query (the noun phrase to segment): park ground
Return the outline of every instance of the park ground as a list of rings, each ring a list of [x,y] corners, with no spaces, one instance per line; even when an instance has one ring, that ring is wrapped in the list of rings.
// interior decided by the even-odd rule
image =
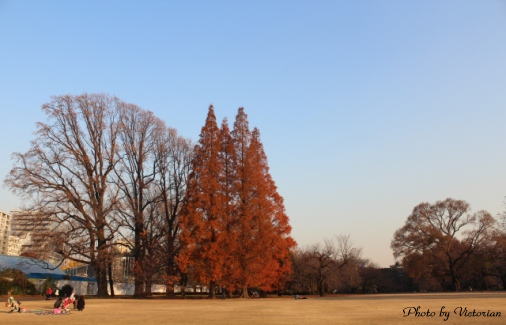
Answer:
[[[211,300],[203,299],[149,299],[145,300],[127,299],[88,299],[84,312],[73,311],[68,315],[38,315],[32,312],[39,310],[50,310],[54,301],[47,301],[36,298],[25,298],[22,305],[28,312],[12,314],[6,313],[5,308],[0,313],[0,325],[70,324],[74,325],[89,324],[98,325],[105,324],[109,325],[194,324],[198,325],[219,324],[346,324],[455,324],[506,324],[506,291],[492,293],[465,293],[342,295],[320,298],[316,297],[300,300],[286,297],[280,298]],[[501,312],[502,317],[469,317],[454,315],[453,310],[458,307],[467,307],[468,310]],[[420,312],[428,310],[436,312],[434,317],[413,316],[403,317],[403,308],[420,306]],[[438,315],[442,306],[452,313],[446,322]]]

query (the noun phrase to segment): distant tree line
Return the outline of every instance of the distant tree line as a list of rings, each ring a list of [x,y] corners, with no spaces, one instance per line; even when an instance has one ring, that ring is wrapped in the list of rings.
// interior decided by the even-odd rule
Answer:
[[[388,268],[379,268],[366,259],[362,258],[359,250],[352,245],[349,236],[340,236],[333,240],[325,240],[323,244],[292,250],[292,275],[285,288],[286,292],[302,294],[357,293],[450,291],[475,290],[506,290],[506,214],[498,221],[485,211],[471,212],[468,202],[452,199],[447,199],[433,204],[423,203],[416,206],[408,217],[404,226],[395,232],[391,245],[395,256],[400,261]]]
[[[323,244],[317,244],[304,248],[298,248],[292,251],[292,275],[286,283],[284,290],[286,294],[324,295],[336,293],[375,293],[386,292],[390,293],[397,292],[415,291],[416,287],[399,264],[386,268],[380,268],[361,256],[361,250],[353,245],[349,235],[341,235],[331,239],[324,240]]]

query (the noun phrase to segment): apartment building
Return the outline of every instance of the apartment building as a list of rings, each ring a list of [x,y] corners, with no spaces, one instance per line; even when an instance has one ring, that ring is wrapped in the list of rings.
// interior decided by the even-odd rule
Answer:
[[[51,235],[49,227],[49,222],[43,218],[39,218],[31,212],[19,211],[13,211],[12,213],[11,230],[10,235],[20,238],[20,243],[21,247],[20,249],[21,253],[29,253],[33,256],[38,256],[38,253],[46,251],[48,239]]]
[[[18,256],[21,255],[22,250],[22,246],[24,242],[24,240],[16,236],[9,236],[7,248],[6,255],[14,256]]]
[[[0,211],[0,255],[7,255],[8,250],[9,246],[9,241],[10,231],[11,221],[12,217],[8,214],[4,212]]]

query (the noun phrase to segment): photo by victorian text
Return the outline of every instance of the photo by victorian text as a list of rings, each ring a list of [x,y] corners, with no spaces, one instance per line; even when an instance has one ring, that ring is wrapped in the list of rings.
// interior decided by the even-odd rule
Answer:
[[[420,306],[412,306],[406,307],[402,310],[403,317],[428,318],[433,318],[437,317],[442,318],[445,322],[451,317],[481,318],[495,318],[502,317],[501,311],[485,310],[477,310],[473,308],[466,306],[460,306],[452,308],[445,306],[441,306],[439,310],[431,310],[428,308],[425,309]]]

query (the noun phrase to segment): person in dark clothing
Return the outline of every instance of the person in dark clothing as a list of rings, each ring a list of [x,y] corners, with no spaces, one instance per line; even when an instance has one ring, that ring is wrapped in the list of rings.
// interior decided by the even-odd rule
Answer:
[[[58,297],[54,304],[54,308],[57,309],[55,308],[60,308],[62,304],[63,300],[63,298],[62,297]]]
[[[77,295],[74,304],[74,308],[78,310],[79,311],[83,311],[85,307],[85,299],[83,295]]]
[[[60,296],[63,298],[68,298],[72,295],[73,291],[74,291],[72,286],[68,284],[67,284],[63,286],[60,291]]]

